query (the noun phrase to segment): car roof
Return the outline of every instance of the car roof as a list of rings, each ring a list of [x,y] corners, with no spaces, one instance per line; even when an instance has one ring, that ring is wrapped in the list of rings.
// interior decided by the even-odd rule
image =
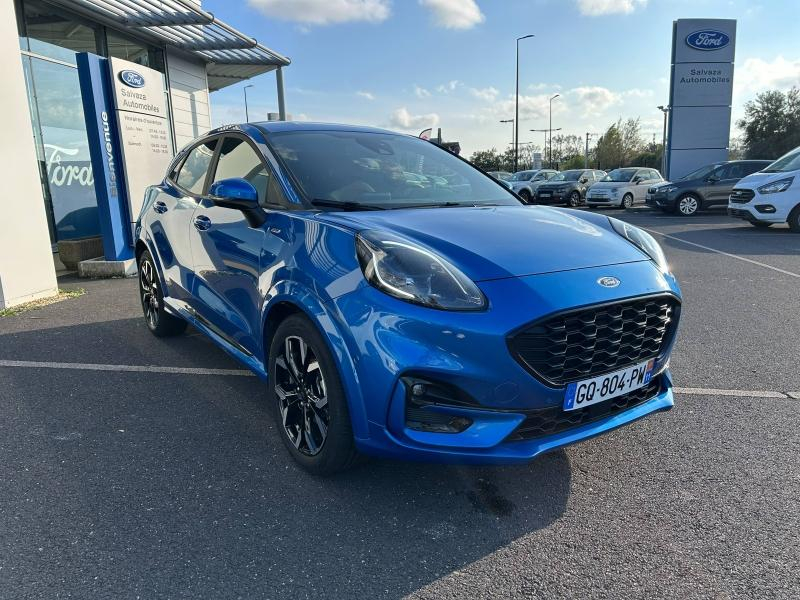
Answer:
[[[292,131],[341,131],[354,132],[377,133],[397,135],[407,135],[397,132],[373,127],[331,123],[296,121],[262,121],[251,123],[268,133],[274,133]]]

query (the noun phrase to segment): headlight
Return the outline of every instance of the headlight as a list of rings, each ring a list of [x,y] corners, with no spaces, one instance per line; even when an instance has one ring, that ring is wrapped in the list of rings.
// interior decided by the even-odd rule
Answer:
[[[670,193],[678,189],[677,186],[671,185],[657,189],[658,192],[669,193]]]
[[[757,191],[761,194],[771,194],[785,191],[793,184],[794,177],[789,177],[769,183],[757,188]]]
[[[366,231],[356,235],[356,249],[359,262],[366,280],[373,286],[387,294],[401,300],[441,310],[468,311],[483,310],[486,306],[486,300],[476,285],[452,264],[428,250],[390,233],[378,231]]]
[[[615,231],[636,246],[651,258],[664,273],[669,273],[669,265],[662,249],[655,239],[651,235],[639,228],[622,221],[615,218],[609,217],[610,222]]]

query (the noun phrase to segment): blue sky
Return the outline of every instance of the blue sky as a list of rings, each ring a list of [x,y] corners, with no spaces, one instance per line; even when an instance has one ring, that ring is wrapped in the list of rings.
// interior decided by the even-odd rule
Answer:
[[[741,115],[743,103],[765,89],[787,89],[800,83],[800,41],[795,30],[800,19],[800,0],[430,0],[202,0],[205,9],[269,47],[293,59],[285,73],[287,110],[297,119],[365,124],[415,133],[430,125],[442,127],[445,139],[461,141],[465,153],[490,147],[503,148],[511,141],[511,126],[498,120],[513,117],[515,38],[532,33],[537,37],[520,42],[520,140],[541,143],[542,134],[527,131],[547,127],[548,98],[557,92],[562,96],[553,102],[553,127],[562,127],[564,133],[600,132],[619,117],[641,117],[644,133],[661,137],[661,117],[656,105],[667,104],[671,29],[673,19],[698,17],[738,19],[734,104],[734,118]],[[212,94],[212,118],[215,125],[245,120],[241,83]],[[250,81],[256,86],[248,90],[251,120],[266,119],[266,113],[276,111],[275,75],[265,74]]]

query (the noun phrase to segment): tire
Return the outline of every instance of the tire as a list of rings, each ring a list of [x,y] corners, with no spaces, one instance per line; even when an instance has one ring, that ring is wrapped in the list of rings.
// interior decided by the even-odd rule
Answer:
[[[686,194],[678,199],[676,203],[676,212],[682,216],[693,216],[701,209],[701,201],[699,197],[693,194]]]
[[[800,205],[797,205],[790,213],[787,222],[791,231],[795,233],[800,233]]]
[[[177,335],[184,332],[188,324],[185,320],[165,312],[164,298],[158,273],[153,259],[149,251],[144,251],[140,257],[138,265],[140,299],[146,324],[151,333],[158,337],[165,337]]]
[[[568,198],[567,203],[569,207],[576,207],[580,206],[581,202],[581,196],[579,191],[575,190],[570,194]]]
[[[634,198],[632,194],[628,193],[623,196],[621,207],[624,209],[628,209],[632,207],[634,203]]]
[[[522,189],[518,194],[526,204],[531,204],[531,200],[532,200],[530,192],[526,189]]]
[[[279,325],[270,345],[268,369],[269,398],[274,407],[280,437],[293,459],[306,470],[317,475],[330,475],[353,466],[358,460],[346,398],[335,362],[322,336],[312,322],[303,315],[296,314],[288,317]]]
[[[771,227],[772,223],[764,222],[751,222],[752,225],[758,228],[767,228]]]

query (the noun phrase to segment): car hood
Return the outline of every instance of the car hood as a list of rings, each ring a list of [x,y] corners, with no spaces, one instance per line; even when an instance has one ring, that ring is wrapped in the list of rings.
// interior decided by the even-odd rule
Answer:
[[[579,269],[648,260],[641,251],[612,230],[606,217],[598,214],[583,219],[580,212],[536,206],[504,206],[500,207],[466,207],[358,212],[324,212],[317,215],[317,219],[356,231],[379,230],[392,232],[431,249],[452,262],[474,281],[505,278]]]
[[[797,171],[791,171],[789,172],[778,172],[766,173],[760,172],[754,173],[738,181],[734,186],[736,188],[741,188],[754,189],[768,183],[797,175]]]
[[[617,189],[632,185],[628,182],[597,182],[590,187],[593,189]]]

